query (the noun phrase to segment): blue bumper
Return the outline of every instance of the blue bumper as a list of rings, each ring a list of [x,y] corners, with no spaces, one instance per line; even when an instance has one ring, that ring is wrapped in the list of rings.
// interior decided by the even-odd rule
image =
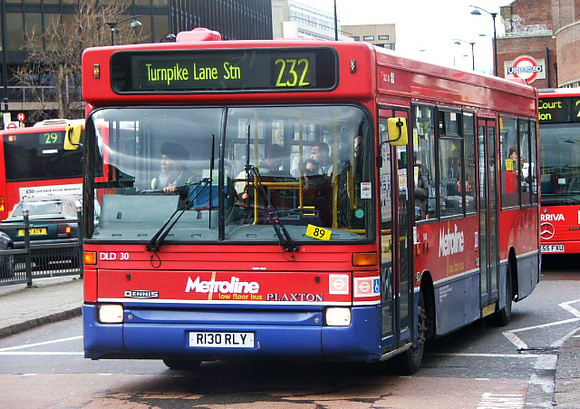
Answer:
[[[102,324],[97,322],[97,307],[93,304],[84,304],[83,309],[85,357],[94,359],[121,358],[149,359],[182,358],[205,360],[241,358],[301,358],[305,359],[371,361],[379,359],[381,354],[380,317],[380,308],[376,306],[352,308],[352,324],[347,327],[331,327],[323,325],[323,311],[276,310],[271,312],[257,311],[239,311],[175,310],[157,309],[150,310],[126,309],[124,324]],[[249,332],[254,334],[254,346],[250,348],[214,348],[189,346],[189,334],[193,331],[229,332]]]

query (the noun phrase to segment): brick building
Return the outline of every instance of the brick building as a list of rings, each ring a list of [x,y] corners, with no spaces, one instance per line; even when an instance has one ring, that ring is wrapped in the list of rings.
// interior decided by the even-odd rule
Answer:
[[[515,0],[509,5],[501,8],[501,16],[505,25],[506,33],[505,37],[498,38],[497,44],[499,76],[507,77],[521,77],[537,88],[566,87],[579,86],[580,82],[580,7],[580,0],[551,0],[548,6],[546,0]]]

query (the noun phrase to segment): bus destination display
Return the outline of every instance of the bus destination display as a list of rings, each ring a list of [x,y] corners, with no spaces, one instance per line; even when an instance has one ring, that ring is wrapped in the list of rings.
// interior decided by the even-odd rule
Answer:
[[[111,71],[117,73],[111,78],[113,90],[119,93],[144,93],[262,91],[330,90],[336,87],[338,79],[336,53],[330,48],[297,48],[284,50],[274,49],[206,50],[129,52],[117,52],[111,58]]]
[[[556,97],[554,98],[544,98],[539,99],[539,117],[540,123],[561,123],[580,122],[580,97]]]

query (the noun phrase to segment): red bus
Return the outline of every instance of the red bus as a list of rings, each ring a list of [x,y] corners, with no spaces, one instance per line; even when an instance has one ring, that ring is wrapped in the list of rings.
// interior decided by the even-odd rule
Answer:
[[[138,358],[161,359],[172,369],[194,366],[205,360],[236,358],[272,358],[373,361],[397,358],[407,373],[418,371],[426,342],[489,315],[505,325],[510,316],[512,304],[532,293],[540,274],[538,182],[530,178],[520,184],[507,179],[504,159],[512,139],[529,165],[537,164],[537,93],[531,86],[413,61],[365,43],[288,40],[262,41],[221,41],[217,33],[199,29],[178,35],[176,43],[90,48],[83,54],[83,95],[89,106],[85,143],[84,340],[85,356],[92,359]],[[95,181],[94,174],[104,167],[113,177]]]
[[[541,188],[542,192],[541,205],[541,249],[544,254],[580,253],[580,159],[580,150],[575,150],[580,142],[580,88],[569,88],[567,89],[545,89],[539,91],[539,113],[541,152],[540,156]]]
[[[0,159],[3,164],[0,168],[0,221],[9,216],[15,204],[25,197],[60,195],[80,195],[82,190],[82,150],[70,151],[64,149],[63,143],[67,126],[84,124],[84,120],[73,120],[58,119],[39,122],[32,127],[6,130],[0,131],[1,140],[0,147]]]

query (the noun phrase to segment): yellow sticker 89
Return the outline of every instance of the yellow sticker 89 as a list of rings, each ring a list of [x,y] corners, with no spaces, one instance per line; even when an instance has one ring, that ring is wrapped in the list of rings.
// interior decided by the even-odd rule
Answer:
[[[308,224],[306,232],[306,236],[321,240],[330,240],[331,234],[332,234],[331,230],[310,224]]]

